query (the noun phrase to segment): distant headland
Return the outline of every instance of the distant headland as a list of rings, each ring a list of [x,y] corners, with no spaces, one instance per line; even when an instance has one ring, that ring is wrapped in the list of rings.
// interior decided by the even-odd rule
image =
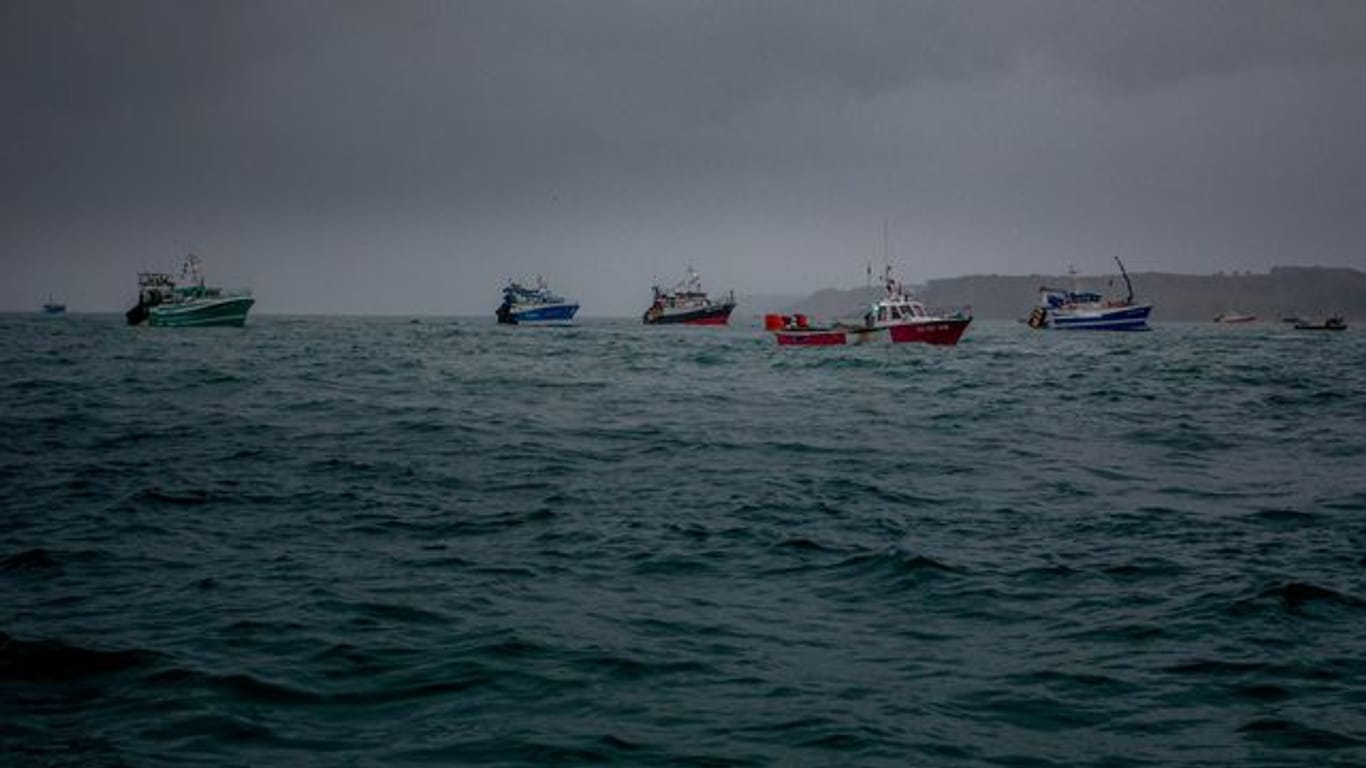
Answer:
[[[1345,268],[1313,267],[1273,267],[1268,273],[1236,272],[1196,275],[1153,272],[1130,272],[1137,297],[1155,304],[1154,321],[1208,321],[1221,314],[1240,312],[1271,321],[1292,314],[1307,316],[1341,314],[1351,318],[1366,317],[1366,272]],[[914,287],[919,297],[932,307],[971,307],[976,317],[990,319],[1014,319],[1026,316],[1036,301],[1040,286],[1071,288],[1073,278],[1066,275],[990,275],[935,279]],[[818,317],[859,316],[880,292],[879,287],[846,289],[823,289],[783,307],[747,307],[746,312],[762,310],[801,312]],[[1124,295],[1123,279],[1117,274],[1077,276],[1081,288],[1111,295]]]

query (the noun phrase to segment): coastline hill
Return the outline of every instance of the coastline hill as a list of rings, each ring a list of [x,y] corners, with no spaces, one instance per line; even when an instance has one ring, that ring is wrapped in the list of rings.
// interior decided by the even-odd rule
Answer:
[[[1154,321],[1209,321],[1221,313],[1236,312],[1255,315],[1261,320],[1274,321],[1290,314],[1314,318],[1337,313],[1352,318],[1366,317],[1366,273],[1354,269],[1317,267],[1273,267],[1269,273],[1238,272],[1195,275],[1153,272],[1130,274],[1137,301],[1154,303]],[[917,296],[929,306],[949,309],[970,306],[977,317],[988,319],[1016,319],[1026,316],[1036,303],[1040,286],[1071,289],[1074,281],[1069,275],[978,275],[933,280],[913,288]],[[861,287],[847,290],[823,289],[785,308],[789,312],[802,312],[818,318],[859,317],[880,290]],[[1125,290],[1121,275],[1079,276],[1080,288],[1122,298]]]

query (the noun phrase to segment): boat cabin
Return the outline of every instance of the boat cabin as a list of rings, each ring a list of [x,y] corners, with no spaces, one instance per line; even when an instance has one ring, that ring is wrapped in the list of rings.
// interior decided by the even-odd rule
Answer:
[[[1041,290],[1041,306],[1056,309],[1071,306],[1097,306],[1104,303],[1104,298],[1100,293],[1090,292],[1067,291],[1045,288]]]
[[[879,324],[883,323],[910,320],[929,316],[923,304],[917,301],[903,299],[898,301],[879,301],[875,307],[874,321]]]
[[[139,303],[149,306],[153,306],[172,300],[175,294],[176,284],[174,277],[169,273],[147,272],[138,272]]]

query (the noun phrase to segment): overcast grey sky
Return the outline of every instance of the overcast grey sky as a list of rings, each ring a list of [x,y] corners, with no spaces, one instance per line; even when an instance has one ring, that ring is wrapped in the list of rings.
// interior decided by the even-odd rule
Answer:
[[[118,310],[133,302],[138,269],[173,269],[189,248],[203,255],[215,283],[253,287],[265,312],[492,313],[504,277],[542,273],[592,315],[639,313],[648,302],[650,284],[696,264],[710,289],[788,293],[861,284],[866,261],[880,259],[881,221],[889,220],[895,266],[910,281],[969,273],[1100,272],[1119,254],[1133,271],[1205,272],[1296,264],[1366,267],[1366,1],[1203,0],[704,2],[627,0],[416,2],[6,0],[0,14],[0,309],[32,309],[53,291],[78,310]]]

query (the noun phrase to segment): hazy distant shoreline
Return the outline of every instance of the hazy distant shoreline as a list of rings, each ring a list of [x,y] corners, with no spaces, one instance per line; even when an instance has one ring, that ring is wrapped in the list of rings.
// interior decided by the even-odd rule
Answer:
[[[1236,272],[1201,275],[1154,272],[1131,273],[1136,300],[1155,304],[1154,321],[1208,321],[1220,313],[1239,312],[1274,321],[1285,315],[1315,316],[1332,313],[1355,317],[1366,316],[1366,273],[1350,268],[1312,267],[1274,267],[1267,273]],[[914,288],[918,296],[929,305],[948,308],[970,306],[977,317],[989,319],[1012,319],[1026,315],[1035,302],[1040,286],[1071,287],[1073,278],[1066,275],[975,275],[931,280]],[[762,306],[761,311],[797,311],[820,317],[855,316],[881,291],[876,286],[845,289],[824,289],[782,306]],[[1123,296],[1126,290],[1119,274],[1077,276],[1082,287],[1112,296]]]

